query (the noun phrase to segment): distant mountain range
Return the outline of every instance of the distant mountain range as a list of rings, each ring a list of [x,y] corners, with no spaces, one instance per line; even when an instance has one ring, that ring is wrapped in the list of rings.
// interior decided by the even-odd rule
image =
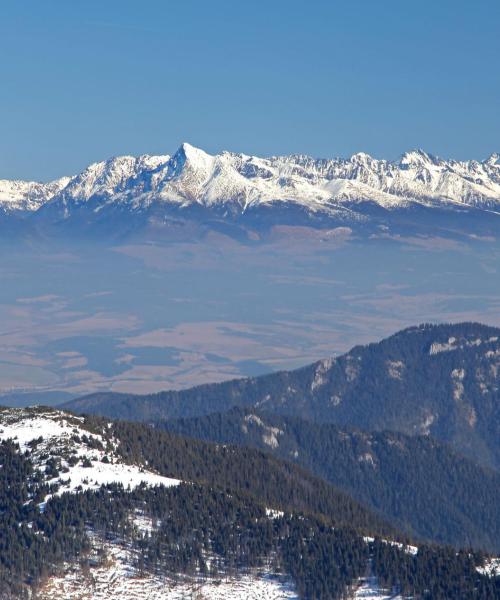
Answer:
[[[378,343],[355,347],[349,352],[337,358],[326,359],[293,371],[284,371],[258,377],[205,385],[181,391],[170,391],[143,396],[130,394],[98,393],[67,403],[65,407],[78,412],[88,412],[112,417],[148,421],[201,416],[229,410],[234,407],[251,407],[264,412],[292,416],[323,424],[328,423],[371,431],[396,431],[409,435],[429,435],[437,440],[450,444],[459,452],[486,466],[500,468],[500,329],[474,323],[423,325],[404,330]]]
[[[80,174],[46,183],[0,180],[0,214],[5,222],[23,220],[25,226],[63,232],[77,228],[85,231],[103,230],[121,235],[143,229],[172,231],[187,221],[206,224],[229,223],[243,228],[243,234],[249,234],[246,228],[267,229],[278,224],[297,224],[323,228],[344,226],[359,227],[437,228],[454,232],[458,218],[461,228],[472,233],[495,235],[500,229],[500,158],[495,153],[483,162],[444,160],[419,150],[405,153],[398,161],[379,160],[361,152],[346,159],[315,159],[301,155],[265,158],[227,152],[211,155],[188,144],[183,144],[173,156],[123,156],[92,164]],[[468,226],[463,224],[463,216],[473,217]]]

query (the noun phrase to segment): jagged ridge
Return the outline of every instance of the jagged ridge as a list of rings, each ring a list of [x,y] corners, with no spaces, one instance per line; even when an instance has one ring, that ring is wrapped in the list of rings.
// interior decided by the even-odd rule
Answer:
[[[53,218],[65,219],[83,208],[94,213],[119,206],[134,211],[147,209],[155,205],[221,207],[232,212],[242,213],[252,207],[280,202],[296,204],[313,212],[337,213],[345,211],[345,205],[368,200],[386,208],[402,208],[414,203],[429,206],[456,205],[497,211],[500,205],[500,164],[498,154],[493,154],[484,162],[444,160],[419,150],[405,153],[398,161],[378,160],[364,153],[355,154],[347,159],[316,159],[301,155],[265,158],[227,152],[213,156],[186,143],[172,156],[123,156],[92,164],[80,174],[45,184],[0,180],[0,208],[5,212],[30,213],[39,212]]]

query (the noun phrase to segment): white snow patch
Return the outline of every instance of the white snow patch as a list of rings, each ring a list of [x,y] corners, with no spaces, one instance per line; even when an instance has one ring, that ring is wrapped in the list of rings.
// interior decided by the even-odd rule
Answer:
[[[354,365],[350,362],[349,361],[345,368],[345,372],[347,379],[348,383],[354,381],[357,377],[359,373],[359,369],[357,365]],[[348,355],[346,360],[352,361],[353,359],[352,357]]]
[[[452,370],[451,375],[452,383],[453,397],[455,401],[459,401],[463,398],[464,392],[464,388],[463,381],[465,377],[465,370],[456,368]]]
[[[279,443],[278,436],[285,434],[282,430],[276,427],[267,426],[257,415],[250,414],[244,417],[244,422],[242,426],[242,429],[246,435],[248,432],[247,424],[251,423],[259,427],[263,430],[262,437],[263,443],[273,448],[278,447]]]
[[[374,467],[376,466],[374,458],[372,454],[368,452],[359,455],[358,458],[358,462],[364,462]]]
[[[450,337],[447,343],[443,343],[435,342],[431,345],[429,352],[430,355],[434,355],[439,353],[444,352],[452,351],[457,349],[456,343],[457,341],[455,337]]]
[[[430,427],[433,423],[435,420],[435,416],[432,414],[428,414],[424,419],[420,425],[420,434],[423,435],[429,435],[430,433]]]
[[[141,534],[150,534],[159,528],[161,524],[161,519],[154,519],[144,514],[141,511],[137,510],[132,514],[132,522],[137,529]]]
[[[337,394],[335,394],[331,396],[330,400],[330,404],[334,406],[339,406],[342,400],[341,396]]]
[[[418,547],[411,545],[406,545],[396,541],[392,540],[382,539],[381,542],[385,544],[389,544],[391,546],[396,547],[401,550],[408,554],[412,555],[416,555],[418,552]],[[376,538],[364,536],[363,539],[366,543],[373,543]]]
[[[405,367],[404,363],[400,360],[396,361],[391,361],[387,361],[388,373],[389,376],[394,379],[401,380],[402,378],[403,371]]]
[[[371,576],[360,580],[360,584],[352,596],[352,600],[403,600],[401,595],[392,593],[382,589],[379,587],[377,577]]]
[[[331,367],[333,363],[333,359],[324,359],[318,363],[318,365],[315,370],[314,377],[310,387],[311,391],[313,391],[318,388],[324,385],[327,381],[326,375]]]
[[[487,561],[486,561],[484,565],[475,569],[481,574],[491,577],[500,577],[500,558],[493,558]]]
[[[266,508],[266,514],[270,519],[274,519],[283,517],[284,516],[284,512],[283,511],[269,508]]]

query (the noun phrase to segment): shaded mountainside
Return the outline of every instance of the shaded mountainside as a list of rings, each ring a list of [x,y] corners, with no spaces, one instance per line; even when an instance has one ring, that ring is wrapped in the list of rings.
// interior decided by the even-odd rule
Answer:
[[[179,480],[198,483],[246,494],[274,509],[301,511],[328,516],[336,525],[348,524],[368,534],[397,535],[397,531],[380,517],[329,484],[298,466],[281,460],[257,449],[220,445],[182,437],[169,432],[156,430],[142,423],[112,422],[96,416],[80,417],[50,408],[40,407],[27,409],[0,408],[0,440],[12,440],[28,453],[33,463],[42,471],[49,496],[69,491],[92,490],[103,484],[120,484],[132,488],[143,482],[149,485],[177,485]]]
[[[430,435],[436,439],[450,444],[459,452],[484,465],[500,468],[500,329],[475,323],[424,325],[404,330],[380,342],[354,348],[341,357],[324,360],[294,371],[285,371],[254,378],[239,379],[219,384],[208,384],[185,390],[146,395],[103,393],[95,394],[69,402],[65,406],[73,411],[99,414],[117,418],[148,421],[199,416],[226,411],[235,406],[252,406],[264,411],[299,417],[313,421],[374,431],[390,430],[412,435]]]
[[[92,594],[97,585],[92,573],[107,571],[107,585],[94,597],[111,598],[109,590],[120,590],[120,598],[149,597],[146,591],[156,584],[164,589],[150,597],[172,600],[188,586],[186,595],[193,597],[200,584],[259,574],[290,580],[299,599],[337,600],[352,595],[367,572],[384,588],[417,599],[426,597],[488,600],[500,597],[500,579],[482,572],[489,561],[482,552],[460,552],[437,546],[406,546],[395,542],[393,538],[367,537],[365,533],[390,532],[382,522],[344,495],[299,469],[255,450],[221,446],[183,438],[136,423],[113,423],[97,417],[83,418],[45,408],[0,410],[0,531],[0,598],[12,600],[32,598],[71,598],[76,576],[88,583],[78,596]],[[101,484],[94,480],[103,465],[107,468],[141,467],[144,480],[131,488],[109,480]],[[63,483],[69,471],[74,477],[81,462],[88,488],[66,490]],[[169,479],[167,485],[146,478],[151,474]]]
[[[280,458],[293,461],[325,479],[382,515],[385,519],[423,539],[465,547],[469,546],[480,547],[500,553],[500,506],[498,502],[500,475],[495,471],[483,468],[455,453],[448,447],[428,437],[386,432],[372,433],[343,430],[334,425],[313,423],[295,418],[236,408],[226,413],[217,413],[203,417],[156,422],[156,427],[183,435],[214,442],[261,448]]]

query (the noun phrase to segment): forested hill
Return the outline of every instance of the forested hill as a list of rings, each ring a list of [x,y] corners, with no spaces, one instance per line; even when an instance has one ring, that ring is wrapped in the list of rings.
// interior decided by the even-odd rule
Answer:
[[[482,464],[500,468],[500,329],[476,323],[424,325],[404,330],[378,343],[355,347],[348,353],[337,358],[326,359],[297,370],[280,372],[258,377],[200,386],[186,390],[165,392],[145,396],[107,393],[94,394],[71,402],[65,406],[77,412],[89,412],[119,418],[149,421],[161,419],[191,417],[226,411],[235,406],[253,406],[265,411],[295,416],[323,423],[331,423],[368,430],[386,430],[399,431],[410,435],[423,434],[451,444],[460,452]]]
[[[284,461],[258,449],[213,444],[154,429],[144,424],[117,421],[107,431],[119,441],[118,451],[125,461],[147,465],[164,476],[214,486],[220,489],[239,491],[275,509],[286,510],[325,515],[337,525],[347,525],[369,533],[398,536],[397,530],[376,514],[323,480],[300,467]],[[101,428],[104,421],[88,416],[86,422],[93,428]]]
[[[214,588],[242,578],[275,589],[279,582],[286,582],[297,599],[340,600],[355,594],[367,573],[377,584],[375,589],[405,597],[491,600],[500,597],[500,579],[489,572],[493,561],[480,552],[462,551],[431,545],[408,546],[396,542],[398,535],[379,518],[342,493],[294,465],[287,464],[257,450],[209,444],[154,430],[141,423],[116,423],[97,417],[84,418],[44,408],[21,410],[1,409],[0,419],[0,598],[8,600],[48,600],[93,597],[105,600],[150,597],[166,600],[181,597],[196,597],[201,587]],[[232,598],[236,595],[219,593],[217,597]]]
[[[154,429],[142,423],[112,422],[96,416],[78,417],[65,412],[43,407],[24,409],[0,408],[0,440],[11,440],[21,444],[22,451],[28,451],[36,464],[41,463],[51,487],[50,494],[96,488],[87,482],[108,483],[122,483],[126,486],[135,485],[143,479],[153,485],[173,485],[182,481],[203,484],[248,495],[274,509],[298,511],[327,516],[334,524],[351,526],[368,535],[398,535],[396,530],[381,518],[343,492],[298,466],[279,459],[257,449],[220,445],[182,437],[176,434]],[[125,478],[122,469],[128,465]]]
[[[224,444],[235,444],[263,449],[278,457],[293,461],[325,479],[374,510],[403,530],[409,530],[421,538],[463,547],[470,546],[481,547],[500,553],[500,506],[498,502],[500,475],[493,470],[481,467],[452,451],[449,447],[426,436],[408,436],[401,433],[350,431],[328,424],[319,424],[295,418],[248,409],[235,408],[230,411],[196,418],[159,421],[156,427],[183,435]]]

